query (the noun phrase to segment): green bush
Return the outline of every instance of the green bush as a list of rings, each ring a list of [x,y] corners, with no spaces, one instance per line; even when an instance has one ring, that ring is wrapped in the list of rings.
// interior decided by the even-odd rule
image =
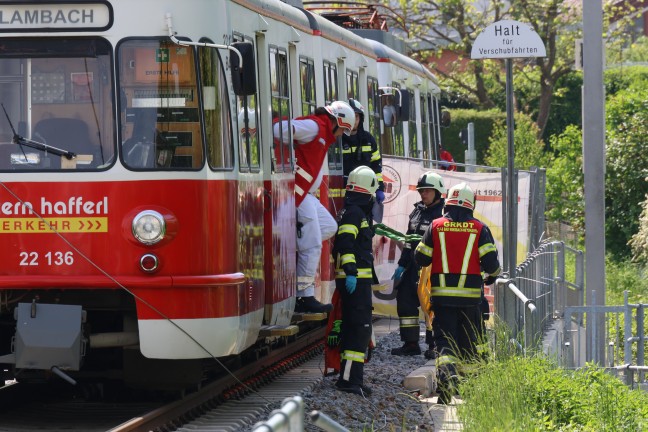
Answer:
[[[515,157],[515,168],[525,170],[533,166],[540,167],[544,167],[548,166],[552,156],[544,151],[544,144],[538,137],[539,129],[529,116],[519,113],[515,117],[514,145]],[[508,158],[508,129],[505,121],[500,120],[495,123],[493,127],[493,132],[490,138],[490,145],[486,154],[485,161],[487,165],[498,167],[507,166]]]
[[[450,111],[452,118],[451,126],[442,129],[441,134],[443,146],[447,150],[452,154],[456,162],[465,163],[465,150],[468,150],[461,142],[459,134],[462,129],[467,127],[469,122],[473,122],[475,131],[475,148],[477,156],[477,165],[484,165],[484,159],[488,146],[494,123],[499,120],[505,119],[506,114],[498,110],[479,111],[471,109],[454,109]]]
[[[631,88],[619,92],[606,102],[606,127],[607,131],[606,148],[606,174],[605,178],[606,196],[606,249],[619,257],[626,257],[630,255],[631,250],[628,246],[629,239],[638,231],[643,202],[648,191],[648,159],[645,152],[648,147],[648,89]]]
[[[572,125],[567,127],[562,134],[551,137],[551,146],[554,151],[554,157],[552,163],[547,167],[546,206],[546,218],[552,221],[564,221],[568,223],[578,232],[584,232],[584,195],[582,163],[582,131],[577,127]]]
[[[511,431],[633,431],[645,430],[648,425],[648,394],[640,390],[630,390],[617,378],[598,368],[589,366],[576,372],[562,369],[545,357],[535,356],[531,357],[513,357],[483,365],[479,373],[460,383],[459,392],[464,402],[457,407],[458,415],[466,432]]]
[[[582,89],[583,81],[582,72],[578,71],[574,71],[563,76],[557,81],[553,94],[553,99],[547,125],[544,131],[543,138],[544,142],[550,142],[552,136],[559,135],[565,132],[568,127],[572,126],[580,128],[582,123]]]
[[[604,74],[604,81],[606,89],[606,95],[609,97],[616,95],[616,94],[625,90],[642,89],[648,87],[648,66],[636,65],[634,66],[620,66],[606,70]]]
[[[626,260],[616,260],[613,256],[608,254],[606,257],[606,304],[611,305],[621,305],[624,301],[624,291],[629,291],[629,303],[648,303],[648,267],[638,264],[632,263]]]

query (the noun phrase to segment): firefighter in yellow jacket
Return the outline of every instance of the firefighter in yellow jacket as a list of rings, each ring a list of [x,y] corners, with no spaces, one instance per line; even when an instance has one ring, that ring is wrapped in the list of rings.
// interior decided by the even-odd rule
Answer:
[[[372,169],[366,166],[360,166],[349,173],[344,200],[344,207],[339,215],[338,228],[332,253],[336,263],[336,290],[341,297],[342,319],[338,330],[341,336],[340,349],[341,356],[340,373],[336,386],[338,390],[366,397],[372,392],[363,382],[363,371],[366,352],[371,340],[372,330],[372,306],[373,260],[372,247],[373,229],[372,212],[374,195],[378,187],[378,181]]]
[[[482,323],[481,305],[483,280],[482,271],[488,275],[487,284],[493,283],[494,279],[501,271],[496,247],[491,232],[485,224],[474,218],[475,195],[472,189],[465,183],[461,183],[449,189],[446,200],[444,216],[435,220],[425,233],[415,252],[415,261],[422,266],[432,265],[430,275],[434,340],[438,354],[437,363],[438,403],[449,403],[457,377],[456,362],[460,359],[469,360],[477,355],[476,348]]]

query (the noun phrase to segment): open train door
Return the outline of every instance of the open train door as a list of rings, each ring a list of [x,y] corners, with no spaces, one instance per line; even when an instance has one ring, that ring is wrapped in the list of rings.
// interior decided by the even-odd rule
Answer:
[[[277,128],[278,133],[275,137],[274,126],[279,122],[284,120],[290,122],[291,115],[289,103],[288,58],[288,50],[272,45],[268,45],[264,35],[257,35],[257,48],[260,70],[271,71],[259,75],[261,89],[267,86],[267,91],[260,91],[268,100],[262,101],[262,106],[272,106],[272,118],[264,128],[262,152],[265,202],[264,211],[264,269],[266,285],[264,324],[270,325],[286,326],[290,324],[295,305],[296,282],[296,215],[294,191],[294,169],[295,161],[292,146],[292,128]]]

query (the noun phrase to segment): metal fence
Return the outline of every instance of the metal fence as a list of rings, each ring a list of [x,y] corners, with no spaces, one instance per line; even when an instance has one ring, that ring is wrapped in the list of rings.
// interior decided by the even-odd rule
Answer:
[[[514,338],[522,341],[525,350],[537,348],[553,319],[560,315],[566,306],[579,306],[583,304],[584,292],[584,257],[582,252],[567,246],[562,242],[543,242],[532,252],[528,254],[526,260],[516,267],[514,278],[506,274],[495,282],[495,311],[499,318],[505,322],[511,330]]]
[[[621,377],[631,387],[648,387],[646,380],[645,350],[648,337],[645,332],[648,324],[645,312],[647,304],[629,304],[627,291],[622,306],[584,306],[584,256],[582,252],[567,246],[562,242],[545,242],[527,256],[526,260],[515,268],[515,278],[507,275],[497,280],[495,286],[495,311],[498,317],[508,325],[514,339],[519,342],[525,352],[542,348],[546,354],[554,354],[564,368],[580,368],[593,359],[595,343],[603,333],[606,345],[604,364],[599,365]]]
[[[267,421],[259,422],[252,429],[253,432],[304,432],[304,401],[299,395],[293,397],[284,399],[281,409],[274,410]],[[349,432],[348,430],[320,411],[312,411],[309,415],[310,422],[314,425],[328,432]]]
[[[624,294],[624,304],[619,306],[567,306],[564,310],[562,336],[562,364],[568,368],[575,368],[582,367],[592,358],[592,354],[588,352],[588,347],[594,346],[594,342],[602,332],[607,345],[605,352],[604,367],[620,376],[623,375],[626,384],[632,387],[636,385],[646,387],[645,380],[647,369],[645,365],[645,348],[647,339],[645,310],[648,306],[644,304],[630,304],[627,290]],[[586,320],[590,320],[591,328],[589,335],[586,330]],[[602,313],[604,320],[597,319]],[[601,322],[604,328],[599,328]]]

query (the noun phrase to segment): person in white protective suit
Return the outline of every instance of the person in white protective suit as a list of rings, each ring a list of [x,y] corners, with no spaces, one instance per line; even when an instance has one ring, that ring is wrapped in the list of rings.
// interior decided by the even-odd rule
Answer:
[[[297,208],[297,288],[295,312],[310,313],[329,312],[332,308],[332,304],[322,304],[315,297],[315,277],[320,260],[322,248],[322,242],[332,237],[337,231],[336,221],[313,193],[319,189],[323,174],[322,168],[329,148],[342,134],[350,135],[355,121],[355,113],[347,103],[342,101],[334,101],[330,105],[317,108],[313,115],[295,118],[291,121],[285,120],[276,122],[273,127],[275,145],[288,142],[290,138],[288,126],[292,126],[292,138],[296,159],[295,186],[295,204]]]

